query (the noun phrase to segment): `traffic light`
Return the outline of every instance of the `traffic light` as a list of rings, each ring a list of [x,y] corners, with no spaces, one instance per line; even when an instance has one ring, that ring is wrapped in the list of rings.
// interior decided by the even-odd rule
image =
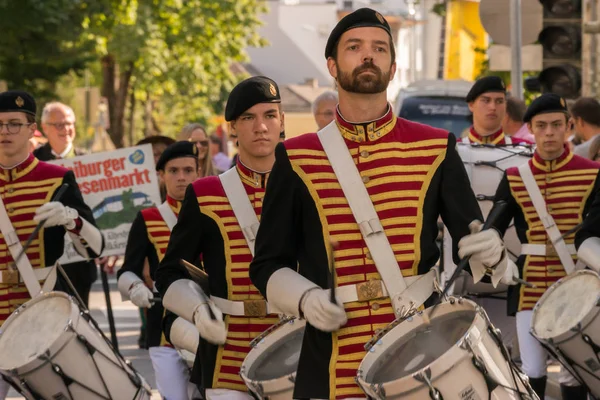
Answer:
[[[539,76],[539,84],[543,93],[549,92],[558,94],[563,97],[573,99],[580,96],[582,83],[581,75],[582,57],[582,0],[540,0],[543,6],[543,29],[540,33],[538,39],[543,48],[543,69]]]

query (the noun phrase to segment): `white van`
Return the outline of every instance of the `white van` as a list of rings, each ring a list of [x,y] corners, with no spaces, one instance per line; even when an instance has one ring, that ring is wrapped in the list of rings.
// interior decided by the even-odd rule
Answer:
[[[400,90],[394,108],[396,115],[409,120],[444,129],[460,138],[462,132],[470,127],[471,123],[469,118],[471,114],[465,101],[466,96],[473,84],[463,80],[425,80],[415,82]]]

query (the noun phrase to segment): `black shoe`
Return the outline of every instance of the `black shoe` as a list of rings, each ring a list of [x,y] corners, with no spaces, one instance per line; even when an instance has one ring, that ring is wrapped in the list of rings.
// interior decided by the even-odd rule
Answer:
[[[538,396],[540,400],[544,400],[545,398],[546,384],[547,380],[547,376],[542,376],[544,377],[536,378],[531,378],[530,376],[529,381],[530,385],[534,391]]]
[[[138,347],[141,349],[148,349],[147,341],[145,331],[143,329],[138,339]]]
[[[564,400],[587,400],[587,389],[583,386],[568,386],[561,384],[560,386],[562,398]]]

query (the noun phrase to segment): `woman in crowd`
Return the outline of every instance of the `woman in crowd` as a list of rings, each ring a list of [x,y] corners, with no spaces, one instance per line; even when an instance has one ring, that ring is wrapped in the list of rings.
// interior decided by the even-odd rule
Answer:
[[[183,127],[179,135],[179,140],[187,140],[194,143],[198,147],[199,170],[199,177],[211,176],[216,175],[209,152],[209,139],[204,127],[198,123],[190,123]]]

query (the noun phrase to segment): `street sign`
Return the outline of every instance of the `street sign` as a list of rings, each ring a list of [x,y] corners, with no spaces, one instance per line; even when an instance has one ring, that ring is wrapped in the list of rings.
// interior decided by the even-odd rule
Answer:
[[[510,1],[500,0],[481,0],[479,8],[481,22],[484,28],[494,43],[507,46],[511,46],[511,40],[510,35],[511,31],[510,26]],[[542,29],[543,17],[543,7],[538,0],[521,0],[522,46],[534,43],[538,40],[539,33]]]

